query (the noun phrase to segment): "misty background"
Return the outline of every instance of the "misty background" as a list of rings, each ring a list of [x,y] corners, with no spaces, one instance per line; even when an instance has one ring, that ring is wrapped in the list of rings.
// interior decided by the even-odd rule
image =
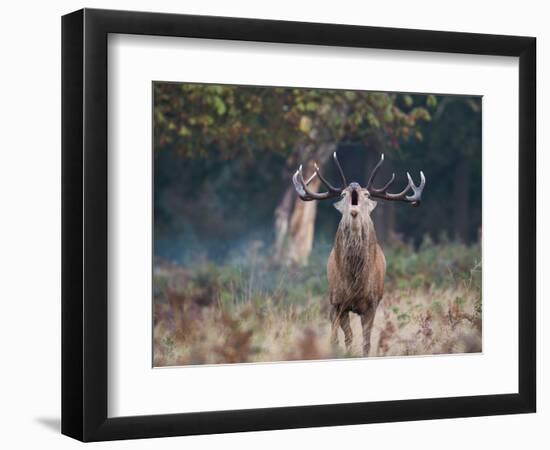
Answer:
[[[156,127],[154,158],[154,230],[155,256],[183,263],[200,255],[220,262],[232,251],[240,251],[251,241],[260,241],[267,247],[272,246],[276,237],[275,214],[289,189],[293,195],[291,176],[300,164],[307,164],[308,157],[293,148],[269,149],[264,141],[230,142],[229,136],[220,149],[215,140],[206,139],[193,149],[186,146],[191,140],[179,123],[169,123],[172,116],[176,122],[186,112],[186,102],[179,102],[175,105],[163,102],[162,95],[183,96],[191,89],[197,89],[201,94],[208,85],[157,83],[155,87],[155,110],[168,117],[165,129]],[[385,162],[376,182],[379,187],[394,171],[397,178],[392,187],[394,193],[406,186],[406,171],[418,184],[420,169],[426,174],[427,182],[421,207],[416,210],[404,204],[379,201],[374,217],[378,238],[383,244],[394,237],[419,245],[427,236],[434,241],[452,240],[470,243],[478,241],[481,227],[481,98],[460,96],[385,94],[393,95],[392,104],[405,104],[402,100],[406,95],[410,104],[409,110],[422,107],[427,113],[426,120],[417,120],[414,127],[419,134],[392,142],[393,136],[367,136],[352,132],[336,143],[337,154],[349,182],[356,181],[364,186],[381,153],[385,153]],[[312,246],[332,241],[340,216],[332,206],[334,200],[318,201]],[[339,179],[329,159],[322,168],[322,173],[336,184]],[[237,96],[245,90],[245,95],[270,90],[270,88],[234,87]],[[271,112],[265,112],[263,127],[269,132]],[[214,120],[219,121],[221,116],[214,112]],[[295,134],[302,135],[298,124]]]

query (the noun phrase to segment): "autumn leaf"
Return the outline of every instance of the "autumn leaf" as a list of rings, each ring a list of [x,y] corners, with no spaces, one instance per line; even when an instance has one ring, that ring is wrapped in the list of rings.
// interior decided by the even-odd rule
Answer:
[[[307,116],[302,116],[300,120],[299,126],[300,132],[301,130],[304,134],[308,134],[311,130],[312,124],[312,119]]]

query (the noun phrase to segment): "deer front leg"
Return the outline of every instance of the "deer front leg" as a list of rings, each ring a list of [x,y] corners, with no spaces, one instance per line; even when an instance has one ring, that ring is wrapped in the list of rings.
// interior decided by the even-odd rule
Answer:
[[[338,346],[338,327],[342,328],[344,333],[346,349],[349,351],[351,347],[353,337],[351,328],[350,324],[349,313],[348,311],[344,311],[338,306],[333,306],[330,312],[331,326],[331,344],[336,347]]]
[[[375,309],[370,308],[364,313],[360,315],[361,319],[363,338],[363,356],[369,356],[370,346],[370,341],[372,329],[375,313]]]
[[[340,325],[344,333],[346,350],[349,352],[351,348],[353,337],[352,330],[350,324],[349,311],[345,311],[341,312],[340,321]]]

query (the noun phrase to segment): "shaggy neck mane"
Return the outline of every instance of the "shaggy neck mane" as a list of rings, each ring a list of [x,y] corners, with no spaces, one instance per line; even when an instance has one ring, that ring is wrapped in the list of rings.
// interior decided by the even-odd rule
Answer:
[[[335,249],[337,265],[341,274],[345,278],[350,289],[355,288],[354,284],[360,279],[359,275],[364,272],[370,264],[371,247],[376,246],[376,237],[373,231],[373,225],[369,218],[360,222],[360,228],[356,229],[352,228],[352,220],[346,218],[342,218],[337,231],[335,242]]]

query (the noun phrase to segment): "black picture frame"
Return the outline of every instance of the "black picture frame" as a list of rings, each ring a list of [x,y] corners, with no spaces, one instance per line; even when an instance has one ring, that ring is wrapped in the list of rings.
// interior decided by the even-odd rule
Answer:
[[[62,433],[83,441],[91,441],[341,425],[536,412],[536,84],[536,38],[525,37],[263,20],[85,9],[62,17]],[[519,381],[518,392],[507,394],[305,406],[109,418],[107,414],[108,383],[107,378],[107,235],[107,98],[107,38],[109,33],[184,37],[385,49],[509,56],[519,57],[519,293]]]

